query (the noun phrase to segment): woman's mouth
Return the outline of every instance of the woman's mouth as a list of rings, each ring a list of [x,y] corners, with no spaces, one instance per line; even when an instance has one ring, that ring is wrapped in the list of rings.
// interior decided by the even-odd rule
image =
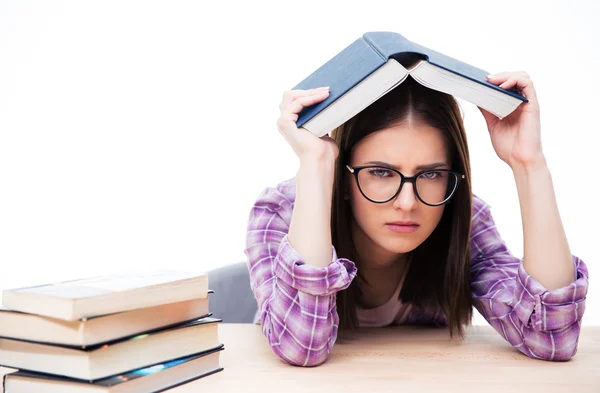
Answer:
[[[389,223],[385,225],[392,231],[398,233],[407,233],[414,232],[419,228],[419,224],[401,224]]]

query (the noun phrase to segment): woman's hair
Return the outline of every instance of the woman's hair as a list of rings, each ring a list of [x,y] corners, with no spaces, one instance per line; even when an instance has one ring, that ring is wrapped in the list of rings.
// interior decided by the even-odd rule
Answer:
[[[332,136],[340,149],[336,163],[332,202],[331,228],[332,242],[339,257],[348,258],[356,263],[359,277],[362,281],[361,263],[352,240],[352,213],[349,201],[344,199],[345,191],[350,189],[348,182],[353,180],[344,166],[349,163],[352,151],[359,141],[371,133],[405,122],[408,117],[440,130],[445,137],[452,169],[465,175],[455,194],[445,207],[442,217],[436,228],[426,240],[408,255],[409,264],[407,274],[398,298],[404,303],[410,303],[417,307],[439,307],[447,318],[451,337],[457,332],[460,337],[464,337],[464,326],[471,324],[472,306],[470,279],[471,178],[467,140],[459,106],[453,96],[421,86],[409,76],[404,82],[332,132]],[[353,281],[350,286],[337,294],[337,308],[340,318],[340,329],[357,327],[356,305],[360,295],[357,279]]]

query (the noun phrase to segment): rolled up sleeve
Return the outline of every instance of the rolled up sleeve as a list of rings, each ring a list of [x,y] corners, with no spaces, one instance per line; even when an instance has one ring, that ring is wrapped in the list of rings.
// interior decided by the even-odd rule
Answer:
[[[588,287],[588,272],[585,263],[577,256],[572,256],[574,274],[572,282],[565,287],[549,290],[528,274],[523,265],[523,260],[512,255],[498,232],[489,208],[483,201],[477,200],[472,226],[471,241],[471,283],[474,306],[496,331],[518,350],[530,357],[545,360],[567,360],[576,354]]]
[[[279,279],[292,288],[314,296],[331,296],[339,291],[347,288],[356,274],[356,268],[354,263],[347,259],[342,258],[338,259],[336,251],[332,246],[332,258],[330,264],[325,267],[317,267],[305,264],[302,258],[288,241],[288,236],[285,235],[278,250],[275,267],[275,274]]]
[[[253,207],[249,219],[245,252],[247,256],[251,287],[258,304],[256,321],[262,325],[262,330],[275,354],[290,364],[302,366],[315,366],[325,362],[336,340],[339,322],[339,318],[336,307],[336,293],[348,287],[357,273],[357,268],[352,261],[338,257],[332,245],[332,260],[325,268],[305,264],[298,252],[289,244],[287,234],[293,210],[293,193],[288,192],[286,187],[266,189],[259,197]]]
[[[517,278],[517,284],[515,290],[515,297],[520,300],[516,306],[515,312],[527,327],[540,331],[560,330],[581,321],[585,310],[585,302],[588,286],[588,275],[586,266],[578,257],[572,256],[573,264],[576,271],[576,276],[570,285],[550,291],[527,273],[521,260],[518,267]]]

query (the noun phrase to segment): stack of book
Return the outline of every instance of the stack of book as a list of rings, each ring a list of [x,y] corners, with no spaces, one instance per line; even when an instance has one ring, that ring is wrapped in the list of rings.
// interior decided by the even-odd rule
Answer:
[[[0,365],[17,370],[4,376],[4,391],[12,393],[35,392],[111,392],[145,393],[162,391],[223,370],[219,361],[220,353],[224,348],[218,337],[218,324],[221,320],[213,317],[209,310],[208,275],[176,272],[160,272],[151,274],[113,275],[3,291],[3,306],[0,310]]]

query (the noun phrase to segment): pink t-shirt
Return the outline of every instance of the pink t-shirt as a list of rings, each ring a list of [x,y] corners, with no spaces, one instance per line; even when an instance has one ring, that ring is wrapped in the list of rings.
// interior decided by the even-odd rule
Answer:
[[[406,268],[394,293],[386,303],[375,308],[367,309],[362,308],[358,305],[356,309],[359,327],[384,327],[393,324],[401,324],[405,323],[411,309],[413,305],[402,303],[398,298],[403,283],[408,270],[407,268]]]

